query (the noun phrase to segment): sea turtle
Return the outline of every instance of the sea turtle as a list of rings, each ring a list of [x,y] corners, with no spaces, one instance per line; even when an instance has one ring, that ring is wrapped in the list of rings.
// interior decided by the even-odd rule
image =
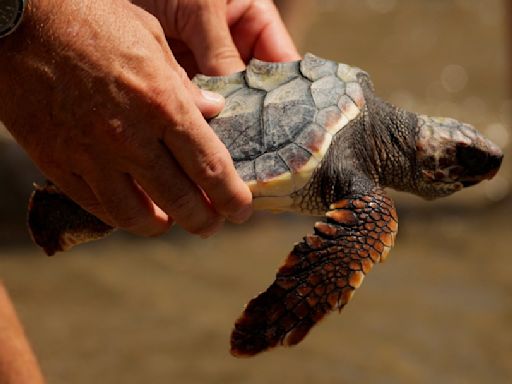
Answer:
[[[236,323],[231,338],[231,352],[236,355],[252,355],[280,344],[294,345],[300,342],[312,327],[330,311],[343,309],[374,264],[385,260],[397,234],[398,223],[393,201],[383,192],[386,187],[414,193],[427,199],[448,195],[495,175],[500,166],[503,155],[499,148],[470,126],[449,118],[429,117],[408,112],[387,103],[376,96],[368,74],[360,69],[307,54],[299,62],[269,63],[253,59],[245,71],[224,77],[197,76],[194,80],[199,87],[220,93],[226,98],[225,110],[208,122],[229,150],[239,174],[253,191],[255,208],[325,216],[314,227],[314,232],[295,245],[270,287],[250,302]],[[67,249],[77,243],[104,236],[111,228],[83,210],[51,185],[36,188],[30,202],[29,225],[33,238],[48,254]]]

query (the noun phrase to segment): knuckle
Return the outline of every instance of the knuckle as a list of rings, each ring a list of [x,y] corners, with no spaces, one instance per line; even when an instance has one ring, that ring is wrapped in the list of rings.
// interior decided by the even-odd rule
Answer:
[[[147,98],[148,103],[157,107],[163,107],[168,101],[168,97],[169,93],[168,88],[163,85],[163,84],[152,81],[149,81],[144,83],[140,92],[145,97]]]
[[[147,29],[150,32],[157,38],[164,36],[164,32],[161,24],[157,17],[151,13],[144,9],[138,6],[134,5],[132,9],[136,14]]]
[[[239,59],[239,54],[235,47],[231,45],[223,45],[225,46],[220,46],[215,48],[211,53],[211,60],[215,62],[223,62],[237,60]]]
[[[107,145],[110,150],[112,145],[117,148],[123,148],[130,147],[133,143],[133,133],[124,123],[121,119],[117,118],[113,118],[107,121],[106,121],[103,127],[98,127],[97,129],[103,131],[95,136],[102,138],[101,142],[99,144]],[[85,153],[84,156],[89,156],[89,154]]]
[[[206,184],[213,183],[220,181],[226,177],[229,168],[232,163],[226,154],[218,152],[204,157],[204,158],[199,160],[199,164],[197,168],[197,172],[196,176],[199,183],[205,182]]]
[[[230,44],[223,45],[219,45],[215,47],[209,47],[212,49],[206,53],[203,59],[203,69],[204,73],[209,74],[219,74],[219,68],[226,64],[230,65],[233,63],[237,63],[241,61],[240,55],[236,48]]]
[[[148,28],[156,38],[163,38],[164,36],[164,31],[162,26],[160,22],[154,15],[147,13],[147,20]]]
[[[179,92],[183,89],[184,81],[180,73],[177,69],[173,74],[171,88],[167,82],[158,82],[152,81],[146,82],[138,92],[144,99],[145,107],[152,119],[154,119],[167,127],[174,127],[182,122],[186,119],[190,106],[186,104],[187,99]],[[172,88],[172,85],[177,86]]]

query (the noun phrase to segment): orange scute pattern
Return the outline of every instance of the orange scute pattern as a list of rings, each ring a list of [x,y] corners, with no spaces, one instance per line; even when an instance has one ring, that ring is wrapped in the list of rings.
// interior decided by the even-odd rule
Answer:
[[[328,313],[334,310],[341,310],[347,303],[375,263],[384,261],[393,243],[398,226],[394,207],[392,202],[379,188],[365,196],[357,196],[334,203],[326,214],[326,220],[315,224],[315,234],[306,236],[303,241],[296,245],[279,271],[273,284],[264,292],[249,302],[244,312],[236,323],[231,336],[231,353],[236,356],[250,356],[279,345],[294,345],[300,342],[314,325]]]

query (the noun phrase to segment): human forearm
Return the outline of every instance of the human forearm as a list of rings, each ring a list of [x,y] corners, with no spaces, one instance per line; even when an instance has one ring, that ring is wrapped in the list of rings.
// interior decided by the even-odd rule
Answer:
[[[0,281],[0,383],[5,384],[42,384],[44,381],[40,370],[11,302],[4,287]]]

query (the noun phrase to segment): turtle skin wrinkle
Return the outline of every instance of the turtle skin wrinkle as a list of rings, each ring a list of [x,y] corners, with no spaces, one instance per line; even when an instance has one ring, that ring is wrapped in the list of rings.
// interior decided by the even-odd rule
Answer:
[[[225,95],[226,105],[223,112],[208,122],[229,150],[239,174],[252,190],[255,209],[293,212],[324,217],[314,225],[314,232],[295,245],[269,288],[250,301],[235,325],[231,337],[231,353],[236,356],[251,356],[279,345],[294,345],[300,342],[314,325],[331,311],[343,309],[374,264],[384,261],[393,244],[399,226],[394,204],[385,192],[386,188],[409,192],[430,200],[450,194],[494,176],[500,167],[503,155],[500,149],[471,126],[449,118],[430,117],[405,111],[376,97],[369,75],[360,69],[307,54],[301,61],[286,63],[268,63],[253,59],[245,71],[224,77],[197,76],[194,80],[199,87]],[[36,187],[29,204],[28,224],[33,239],[50,255],[80,243],[105,236],[113,229],[85,211],[61,193],[58,187],[50,184]]]

